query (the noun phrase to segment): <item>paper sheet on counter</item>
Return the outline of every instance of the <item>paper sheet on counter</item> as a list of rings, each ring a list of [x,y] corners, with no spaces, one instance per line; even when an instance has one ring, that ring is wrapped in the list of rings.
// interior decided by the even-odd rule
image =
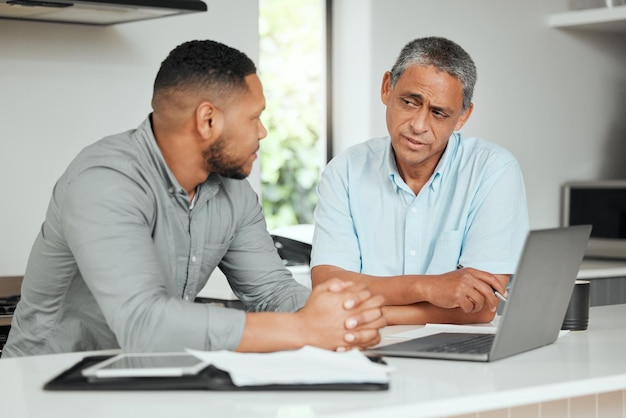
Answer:
[[[238,386],[247,386],[277,384],[312,384],[335,383],[389,383],[389,374],[393,368],[387,365],[371,362],[361,351],[336,352],[306,346],[298,350],[269,353],[240,353],[229,351],[208,351],[186,350],[205,362],[229,373],[234,384]]]

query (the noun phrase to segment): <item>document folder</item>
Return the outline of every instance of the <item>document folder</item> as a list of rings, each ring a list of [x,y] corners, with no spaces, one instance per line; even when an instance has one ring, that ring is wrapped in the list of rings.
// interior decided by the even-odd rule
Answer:
[[[52,391],[79,390],[201,390],[228,391],[378,391],[389,389],[389,383],[341,383],[307,384],[294,384],[284,385],[280,384],[257,386],[238,386],[234,385],[228,373],[211,365],[202,370],[198,374],[172,377],[135,377],[88,379],[82,375],[82,370],[104,360],[112,356],[89,356],[84,358],[46,383],[43,388]],[[374,357],[369,357],[372,362],[385,363],[382,359]]]

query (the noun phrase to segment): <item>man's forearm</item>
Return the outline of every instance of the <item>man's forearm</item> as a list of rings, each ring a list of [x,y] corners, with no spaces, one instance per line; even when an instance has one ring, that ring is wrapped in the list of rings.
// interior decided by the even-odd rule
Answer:
[[[385,299],[385,305],[399,306],[406,305],[412,305],[422,302],[428,302],[438,307],[448,310],[459,308],[464,312],[475,314],[483,311],[494,312],[499,301],[493,291],[498,290],[503,295],[506,291],[506,285],[509,279],[509,275],[494,275],[487,272],[469,268],[460,269],[439,275],[410,275],[383,277],[373,276],[347,271],[335,266],[325,265],[319,265],[312,268],[312,278],[314,287],[331,278],[336,278],[366,283],[374,294],[382,295]],[[451,322],[458,322],[455,318]]]
[[[307,344],[306,337],[302,335],[295,314],[291,313],[282,313],[262,312],[260,313],[250,313],[246,314],[246,323],[242,337],[236,351],[245,352],[269,352],[283,350],[297,349],[302,347]]]
[[[423,301],[425,297],[417,292],[416,280],[419,280],[419,276],[414,275],[406,276],[392,276],[384,277],[368,275],[349,271],[333,266],[325,265],[315,266],[312,270],[312,285],[316,286],[330,279],[335,278],[356,283],[366,283],[371,291],[375,294],[382,295],[385,299],[385,305],[407,305]]]
[[[464,313],[461,309],[457,308],[451,309],[438,307],[427,302],[421,302],[412,305],[396,306],[390,305],[383,307],[383,314],[389,325],[396,325],[437,323],[465,324],[491,322],[496,314],[487,308],[477,313]]]
[[[380,296],[374,296],[365,285],[335,280],[331,280],[314,288],[309,299],[303,308],[294,313],[279,313],[267,312],[246,314],[246,321],[242,336],[236,350],[261,352],[294,349],[309,345],[332,350],[370,347],[380,342],[379,328],[387,324],[381,310],[384,299]]]

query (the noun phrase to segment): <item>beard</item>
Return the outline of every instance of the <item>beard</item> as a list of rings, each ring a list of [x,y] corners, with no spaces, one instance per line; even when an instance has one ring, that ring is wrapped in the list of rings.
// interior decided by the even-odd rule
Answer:
[[[217,173],[226,178],[240,179],[244,179],[250,174],[244,171],[244,167],[230,157],[226,150],[227,140],[222,134],[208,149],[203,152],[203,158],[208,171]]]

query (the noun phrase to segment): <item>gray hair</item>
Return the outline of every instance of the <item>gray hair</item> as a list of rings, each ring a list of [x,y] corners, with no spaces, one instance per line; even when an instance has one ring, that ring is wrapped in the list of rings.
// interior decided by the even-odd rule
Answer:
[[[402,50],[396,62],[391,70],[391,86],[394,87],[397,81],[408,68],[412,66],[433,66],[439,70],[444,71],[456,78],[462,83],[463,89],[463,112],[468,108],[472,100],[473,92],[477,77],[477,73],[475,65],[468,53],[457,44],[447,39],[439,37],[427,37],[413,40],[406,45]]]

